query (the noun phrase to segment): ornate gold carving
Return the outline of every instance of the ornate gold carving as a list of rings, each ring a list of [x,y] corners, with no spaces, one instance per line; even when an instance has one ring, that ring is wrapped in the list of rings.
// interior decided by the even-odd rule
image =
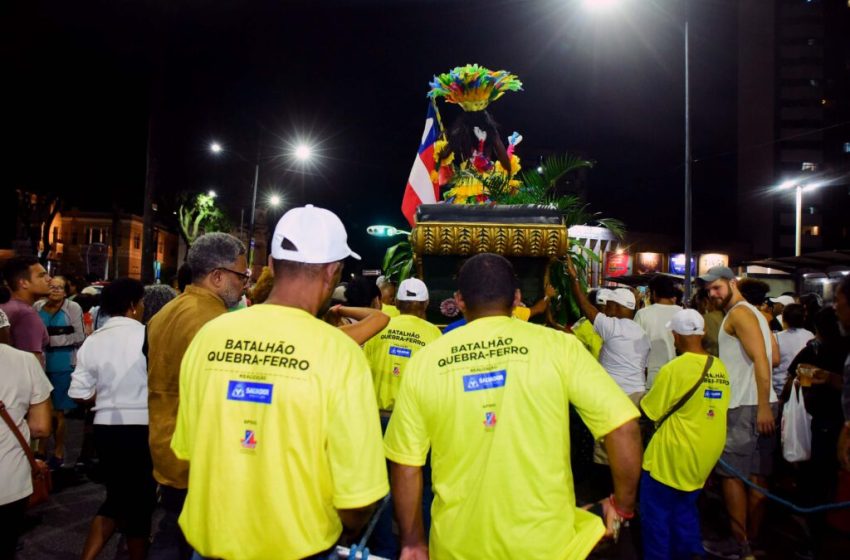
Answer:
[[[411,241],[415,255],[468,255],[489,252],[510,256],[559,258],[565,256],[568,245],[568,234],[565,225],[532,224],[469,223],[461,222],[426,222],[416,225],[411,234]]]

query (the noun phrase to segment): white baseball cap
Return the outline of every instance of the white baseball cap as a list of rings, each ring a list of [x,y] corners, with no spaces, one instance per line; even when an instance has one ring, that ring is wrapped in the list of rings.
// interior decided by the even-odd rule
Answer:
[[[272,240],[271,254],[273,259],[284,260],[309,264],[322,264],[340,261],[348,257],[352,257],[359,260],[360,256],[351,250],[347,244],[347,235],[344,225],[336,215],[331,211],[308,204],[303,207],[296,207],[286,212],[277,223]],[[286,241],[290,242],[295,249],[285,249],[282,245]]]
[[[795,303],[795,299],[789,295],[782,295],[775,298],[769,298],[770,302],[782,304],[784,306],[790,305]]]
[[[605,288],[599,288],[596,293],[596,305],[603,305],[610,299],[613,294],[613,290]]]
[[[701,314],[697,311],[693,309],[684,309],[674,314],[670,321],[665,324],[666,328],[681,335],[704,335],[704,320]]]
[[[429,300],[429,295],[428,290],[424,282],[416,278],[409,278],[403,281],[402,281],[397,290],[396,299],[399,301],[424,302]]]
[[[634,295],[630,290],[623,288],[617,288],[611,292],[611,295],[606,299],[608,301],[616,303],[631,310],[634,310],[636,306],[636,300]]]

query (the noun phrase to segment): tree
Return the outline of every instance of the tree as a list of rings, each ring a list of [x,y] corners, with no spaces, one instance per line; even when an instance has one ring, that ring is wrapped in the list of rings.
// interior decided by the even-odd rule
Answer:
[[[51,249],[50,238],[50,227],[54,220],[61,210],[63,201],[55,193],[35,193],[19,189],[17,191],[18,215],[17,240],[28,241],[31,255],[36,255],[42,264],[47,265]]]
[[[188,249],[198,237],[204,234],[219,231],[227,231],[231,229],[229,220],[222,210],[217,204],[214,196],[202,193],[189,198],[178,206],[178,218],[180,233],[186,243]]]

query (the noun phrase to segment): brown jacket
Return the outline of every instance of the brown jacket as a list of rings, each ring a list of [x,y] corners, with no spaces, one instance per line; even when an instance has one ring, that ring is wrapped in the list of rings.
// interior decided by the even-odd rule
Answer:
[[[179,402],[179,378],[181,361],[185,352],[198,330],[208,322],[227,311],[223,300],[209,290],[193,285],[188,285],[185,292],[164,306],[147,324],[148,354],[148,381],[149,435],[150,449],[154,467],[154,478],[161,484],[180,489],[187,489],[189,464],[176,458],[170,446],[175,427]]]

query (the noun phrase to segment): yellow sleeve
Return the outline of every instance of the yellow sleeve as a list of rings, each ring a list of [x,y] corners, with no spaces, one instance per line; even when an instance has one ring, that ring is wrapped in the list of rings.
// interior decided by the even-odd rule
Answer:
[[[344,348],[340,350],[348,353],[349,361],[342,360],[344,374],[340,376],[340,382],[331,388],[328,425],[328,454],[334,488],[332,501],[337,509],[352,509],[366,506],[375,502],[387,494],[389,489],[381,441],[381,429],[370,368],[360,348]]]
[[[570,403],[574,405],[580,416],[597,440],[628,422],[641,415],[629,398],[577,339],[563,335],[566,356],[562,363],[568,364],[565,372]]]
[[[513,309],[512,313],[513,317],[514,317],[526,322],[530,319],[531,313],[530,308],[518,306]]]
[[[384,442],[384,450],[387,458],[396,463],[409,466],[421,466],[425,464],[430,442],[421,408],[419,404],[419,364],[422,360],[418,359],[420,355],[414,355],[405,371],[404,381],[401,385],[385,437]]]

